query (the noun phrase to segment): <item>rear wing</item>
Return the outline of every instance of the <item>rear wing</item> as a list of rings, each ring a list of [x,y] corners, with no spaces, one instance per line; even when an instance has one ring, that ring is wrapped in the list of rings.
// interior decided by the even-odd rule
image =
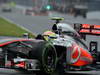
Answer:
[[[83,34],[98,35],[100,35],[100,25],[96,25],[86,24],[74,24],[74,28],[78,33]]]

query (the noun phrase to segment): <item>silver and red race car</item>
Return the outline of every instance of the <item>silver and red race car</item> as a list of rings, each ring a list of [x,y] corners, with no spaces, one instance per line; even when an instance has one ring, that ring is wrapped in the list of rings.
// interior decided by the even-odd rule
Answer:
[[[53,26],[51,31],[47,31],[42,34],[41,36],[45,37],[44,38],[44,40],[51,42],[55,48],[57,53],[57,69],[60,69],[58,70],[63,72],[64,73],[72,70],[76,71],[74,70],[89,70],[93,68],[89,66],[88,65],[92,64],[93,60],[93,58],[90,52],[89,51],[87,46],[85,42],[77,32],[68,24],[64,23],[60,23],[60,20],[64,20],[61,18],[54,17],[56,18],[52,18],[52,20],[56,20],[56,22]],[[41,40],[41,38],[37,36],[38,38],[36,39],[40,38]]]
[[[0,44],[0,65],[1,67],[18,69],[19,68],[29,71],[38,71],[36,72],[42,71],[41,75],[42,74],[44,73],[47,74],[52,74],[58,71],[60,75],[60,73],[64,73],[71,70],[86,70],[91,68],[88,68],[88,65],[92,64],[93,60],[93,58],[91,54],[88,49],[87,45],[84,43],[83,39],[81,39],[80,35],[70,26],[67,24],[58,22],[63,19],[59,18],[54,18],[52,19],[57,21],[56,22],[53,27],[51,31],[47,31],[42,34],[43,35],[38,35],[35,39],[25,38],[17,38],[5,39],[1,39]]]

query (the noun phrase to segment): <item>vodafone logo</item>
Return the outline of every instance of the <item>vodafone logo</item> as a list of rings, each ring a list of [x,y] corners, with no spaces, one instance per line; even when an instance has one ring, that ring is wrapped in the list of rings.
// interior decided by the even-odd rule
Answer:
[[[73,63],[77,62],[80,57],[81,54],[80,47],[76,45],[75,46],[74,44],[73,49],[71,53],[71,63]]]

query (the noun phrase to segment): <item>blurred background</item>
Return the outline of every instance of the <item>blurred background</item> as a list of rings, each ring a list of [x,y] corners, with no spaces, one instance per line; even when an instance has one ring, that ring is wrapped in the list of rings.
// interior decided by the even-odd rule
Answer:
[[[68,10],[75,7],[77,5],[79,5],[87,7],[89,11],[100,10],[99,3],[100,5],[100,0],[0,0],[0,4],[1,3],[13,2],[18,5],[25,6],[32,8],[36,8],[35,7],[39,9],[37,10],[44,10],[44,8],[45,8],[49,9],[49,5],[50,6],[50,10],[61,11],[59,12],[65,13],[70,12]]]
[[[0,0],[0,3],[8,3],[13,2],[18,5],[22,6],[26,6],[30,8],[35,8],[39,10],[44,10],[45,9],[52,10],[60,12],[65,13],[69,12],[69,9],[71,12],[72,8],[74,8],[79,5],[80,5],[80,7],[88,8],[89,11],[100,10],[99,3],[100,5],[100,0]]]
[[[11,6],[14,7],[22,8],[24,9],[24,13],[30,15],[28,14],[32,14],[34,12],[36,14],[37,14],[47,15],[48,11],[51,12],[49,11],[54,11],[65,14],[70,14],[74,16],[75,17],[77,17],[79,15],[83,16],[83,18],[87,18],[87,14],[88,12],[99,11],[100,9],[100,5],[99,7],[100,1],[100,0],[0,0],[0,4],[5,3],[6,3]]]
[[[73,23],[80,23],[95,24],[100,25],[100,0],[0,0],[0,16],[1,16],[7,19],[12,21],[17,24],[18,24],[23,27],[24,27],[37,34],[38,33],[43,32],[43,31],[48,29],[49,28],[50,30],[50,26],[47,25],[53,23],[50,21],[50,17],[63,17],[65,18],[65,22],[72,24]],[[43,28],[41,30],[40,28],[40,24]],[[38,31],[37,29],[38,27]]]

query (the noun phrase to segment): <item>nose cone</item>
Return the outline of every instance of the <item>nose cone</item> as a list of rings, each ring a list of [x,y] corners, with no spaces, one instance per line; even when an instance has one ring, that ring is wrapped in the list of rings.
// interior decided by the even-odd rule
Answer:
[[[78,66],[84,66],[92,63],[93,59],[93,58],[90,53],[91,52],[87,52],[89,51],[82,48],[80,48],[81,53],[80,57],[77,62],[76,62],[71,65]]]

